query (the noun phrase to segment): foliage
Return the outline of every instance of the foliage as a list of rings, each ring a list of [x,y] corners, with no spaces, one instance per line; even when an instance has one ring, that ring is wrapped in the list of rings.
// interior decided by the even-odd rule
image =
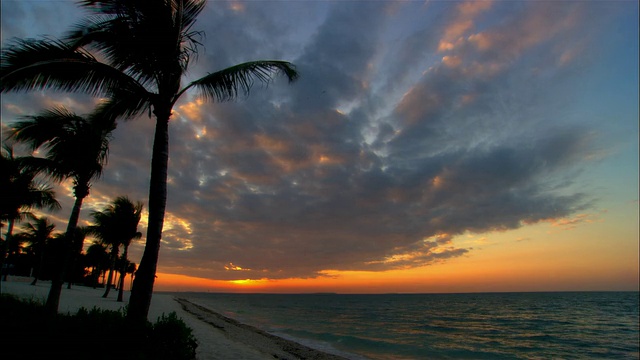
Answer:
[[[22,220],[27,215],[29,210],[33,208],[48,208],[51,210],[57,210],[61,207],[55,198],[55,193],[51,187],[41,183],[36,179],[37,171],[33,171],[29,165],[33,159],[32,157],[18,157],[14,156],[13,148],[7,144],[4,144],[0,152],[0,197],[3,201],[0,204],[0,221]]]
[[[70,262],[74,262],[78,251],[73,249],[82,249],[82,242],[74,248],[74,240],[77,234],[76,230],[84,197],[88,196],[92,181],[100,177],[106,164],[111,133],[115,128],[115,123],[94,114],[86,118],[79,116],[63,107],[57,107],[52,109],[46,110],[35,116],[25,116],[23,120],[13,124],[11,135],[16,141],[29,145],[33,151],[40,149],[46,150],[46,156],[42,158],[36,158],[31,164],[34,171],[43,172],[55,180],[60,181],[69,178],[73,180],[73,190],[75,201],[67,225],[64,250],[56,268],[46,306],[53,315],[57,312],[64,277]]]
[[[179,318],[175,312],[172,312],[167,315],[162,315],[153,326],[150,342],[153,346],[150,350],[150,354],[152,358],[159,359],[168,356],[173,359],[190,359],[195,353],[197,343],[192,334],[192,330]]]
[[[169,148],[168,127],[172,109],[182,94],[191,88],[199,96],[209,100],[220,101],[234,100],[239,94],[248,94],[256,80],[267,85],[275,74],[283,75],[291,82],[299,77],[294,65],[285,61],[265,60],[247,62],[214,72],[181,87],[181,81],[197,51],[200,32],[191,29],[206,4],[206,0],[166,0],[154,2],[135,0],[111,0],[107,1],[83,1],[78,4],[89,13],[66,36],[64,40],[45,39],[16,39],[1,51],[0,92],[22,92],[42,90],[54,90],[85,93],[106,98],[98,107],[99,117],[109,122],[135,117],[146,112],[155,114],[156,122],[151,163],[146,244],[132,288],[129,304],[129,317],[144,320],[148,313],[155,278],[166,207]]]
[[[82,308],[74,315],[60,314],[52,317],[47,315],[43,306],[39,302],[20,300],[12,295],[0,295],[0,317],[2,321],[0,328],[0,337],[3,345],[0,349],[0,357],[10,359],[16,358],[25,359],[55,358],[74,359],[129,359],[142,360],[153,359],[182,360],[195,359],[195,351],[197,344],[190,328],[173,312],[158,319],[156,323],[132,323],[126,319],[124,312],[105,310],[94,308],[90,310]]]

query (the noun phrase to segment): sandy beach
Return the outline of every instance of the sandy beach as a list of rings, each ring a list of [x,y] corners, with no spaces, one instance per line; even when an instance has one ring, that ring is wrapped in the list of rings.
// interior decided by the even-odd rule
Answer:
[[[278,359],[345,359],[339,356],[325,353],[267,333],[223,316],[211,309],[205,308],[188,298],[188,294],[177,295],[158,293],[153,295],[148,319],[153,322],[163,314],[167,314],[173,311],[191,328],[198,342],[196,356],[198,360],[209,360],[218,359],[222,360],[239,359],[253,360]],[[117,292],[112,290],[108,298],[102,298],[105,289],[95,289],[77,285],[68,290],[65,283],[60,300],[59,312],[72,314],[82,307],[89,309],[95,307],[111,310],[118,310],[127,305],[129,292],[125,292],[124,302],[116,302]],[[45,302],[51,283],[42,280],[35,286],[30,286],[31,278],[9,277],[8,281],[2,282],[2,293],[15,295],[24,298]]]

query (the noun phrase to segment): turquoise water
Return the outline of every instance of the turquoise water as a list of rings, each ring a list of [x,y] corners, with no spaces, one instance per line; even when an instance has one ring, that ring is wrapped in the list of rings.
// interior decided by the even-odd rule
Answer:
[[[419,294],[359,295],[315,294],[288,295],[274,294],[235,294],[187,293],[188,297],[217,312],[283,337],[354,359],[611,359],[639,359],[639,294],[635,292],[568,292],[562,293]]]

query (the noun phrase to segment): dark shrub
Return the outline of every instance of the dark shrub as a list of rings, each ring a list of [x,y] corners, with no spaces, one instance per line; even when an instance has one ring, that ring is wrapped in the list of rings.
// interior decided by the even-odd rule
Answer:
[[[149,353],[152,354],[152,358],[159,359],[167,359],[186,360],[195,358],[195,352],[197,345],[196,339],[192,334],[192,330],[179,318],[175,312],[171,312],[168,316],[162,315],[154,325],[149,343],[152,347]]]
[[[96,309],[89,310],[81,308],[76,315],[66,315],[60,314],[54,317],[47,317],[41,304],[34,301],[22,301],[15,297],[7,295],[0,295],[0,359],[38,359],[49,358],[106,360],[121,359],[144,360],[158,359],[185,360],[195,359],[195,351],[197,344],[190,328],[173,312],[167,316],[163,316],[154,324],[147,322],[140,324],[133,324],[128,321],[122,312]]]

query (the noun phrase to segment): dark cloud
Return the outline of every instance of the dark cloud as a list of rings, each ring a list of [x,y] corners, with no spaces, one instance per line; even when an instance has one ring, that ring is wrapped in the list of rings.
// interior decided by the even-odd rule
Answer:
[[[555,3],[495,3],[446,3],[318,2],[302,5],[297,2],[210,2],[197,24],[206,33],[197,63],[189,73],[191,79],[242,61],[278,57],[295,62],[302,77],[293,86],[280,79],[263,88],[256,86],[249,97],[228,103],[206,103],[187,93],[175,107],[170,129],[170,161],[167,212],[159,270],[217,279],[319,277],[327,270],[361,270],[378,271],[422,266],[473,253],[473,249],[456,246],[455,235],[512,229],[573,214],[589,206],[593,196],[574,189],[577,177],[593,152],[596,133],[588,126],[577,126],[563,102],[571,99],[557,79],[571,85],[585,71],[571,66],[571,57],[562,55],[589,24],[579,10],[588,5]],[[108,167],[102,180],[94,185],[88,209],[119,194],[146,201],[154,120],[144,116],[120,125],[114,134]],[[88,111],[91,101],[76,95],[32,95],[3,98],[3,119],[68,98],[69,104]],[[132,245],[132,258],[141,255],[142,243]],[[453,44],[446,50],[439,49],[443,41]],[[491,11],[510,16],[496,19]]]

